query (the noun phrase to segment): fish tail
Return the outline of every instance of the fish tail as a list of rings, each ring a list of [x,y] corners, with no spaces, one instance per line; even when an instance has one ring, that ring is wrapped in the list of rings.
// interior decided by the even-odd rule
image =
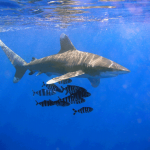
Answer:
[[[62,90],[62,92],[66,89],[61,86]]]
[[[17,83],[22,78],[25,73],[27,69],[25,66],[27,63],[27,62],[14,52],[8,47],[0,40],[0,46],[7,56],[10,61],[14,67],[15,67],[16,71],[13,81],[15,83]]]
[[[42,87],[46,85],[45,84],[44,81]]]
[[[35,99],[36,105],[38,105],[39,104]]]
[[[33,97],[35,95],[35,91],[33,90],[32,89],[33,93]]]
[[[74,111],[73,115],[75,115],[77,111],[75,109],[71,109]]]

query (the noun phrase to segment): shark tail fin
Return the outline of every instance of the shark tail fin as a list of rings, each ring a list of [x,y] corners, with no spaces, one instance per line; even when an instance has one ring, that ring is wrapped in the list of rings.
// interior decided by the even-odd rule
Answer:
[[[35,95],[35,91],[33,90],[32,89],[33,93],[33,97]]]
[[[14,67],[16,68],[16,72],[14,77],[13,82],[16,83],[22,78],[26,71],[27,70],[24,65],[27,64],[25,60],[23,60],[20,56],[15,53],[9,48],[0,40],[0,46],[3,50]]]
[[[73,114],[74,116],[77,112],[77,110],[73,109],[71,109],[75,112]]]
[[[44,81],[42,87],[46,85],[45,84]]]
[[[39,104],[35,99],[36,105],[38,105]]]

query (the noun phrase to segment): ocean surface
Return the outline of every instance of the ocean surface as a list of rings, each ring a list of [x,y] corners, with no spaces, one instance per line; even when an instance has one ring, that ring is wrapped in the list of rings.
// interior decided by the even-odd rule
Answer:
[[[58,93],[52,96],[33,96],[32,90],[41,90],[43,83],[56,76],[48,77],[45,73],[38,76],[35,74],[29,76],[29,69],[18,83],[13,83],[13,79],[15,74],[15,69],[5,54],[0,47],[0,150],[150,150],[150,1],[146,0],[82,0],[75,1],[69,0],[52,1],[48,0],[0,0],[0,39],[11,49],[27,62],[31,61],[33,56],[38,59],[58,53],[60,49],[60,34],[65,33],[69,38],[77,49],[86,52],[93,53],[109,59],[129,69],[131,73],[116,76],[111,78],[104,78],[100,80],[100,85],[94,89],[88,79],[84,78],[72,78],[72,82],[69,85],[81,86],[91,93],[90,97],[85,98],[86,102],[81,104],[74,104],[65,107],[57,106],[42,107],[36,104],[35,99],[39,102],[45,100],[57,100],[59,95],[62,99],[66,93]],[[77,110],[83,107],[92,107],[93,111],[89,113],[77,113],[73,115],[73,108]],[[68,85],[55,84],[59,87]]]

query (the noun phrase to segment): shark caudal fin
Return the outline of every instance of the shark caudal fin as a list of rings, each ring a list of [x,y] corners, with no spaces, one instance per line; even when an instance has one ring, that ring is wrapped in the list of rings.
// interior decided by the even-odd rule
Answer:
[[[13,82],[16,83],[22,78],[26,71],[27,69],[23,66],[26,64],[25,60],[24,60],[19,56],[15,53],[9,48],[0,40],[0,46],[3,50],[9,59],[12,64],[16,69],[16,72],[14,77]]]

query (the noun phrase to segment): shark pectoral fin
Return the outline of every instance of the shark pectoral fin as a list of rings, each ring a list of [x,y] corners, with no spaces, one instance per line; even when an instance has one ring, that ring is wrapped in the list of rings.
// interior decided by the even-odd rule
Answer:
[[[62,33],[60,37],[60,41],[61,49],[59,52],[59,53],[63,53],[69,50],[76,50],[76,49],[68,37],[68,36],[63,33]]]
[[[79,71],[71,72],[70,72],[61,76],[54,78],[46,82],[46,84],[52,84],[60,81],[74,77],[84,74],[85,73],[81,70],[77,70]]]
[[[100,78],[88,78],[90,82],[93,87],[97,87],[100,83]]]

